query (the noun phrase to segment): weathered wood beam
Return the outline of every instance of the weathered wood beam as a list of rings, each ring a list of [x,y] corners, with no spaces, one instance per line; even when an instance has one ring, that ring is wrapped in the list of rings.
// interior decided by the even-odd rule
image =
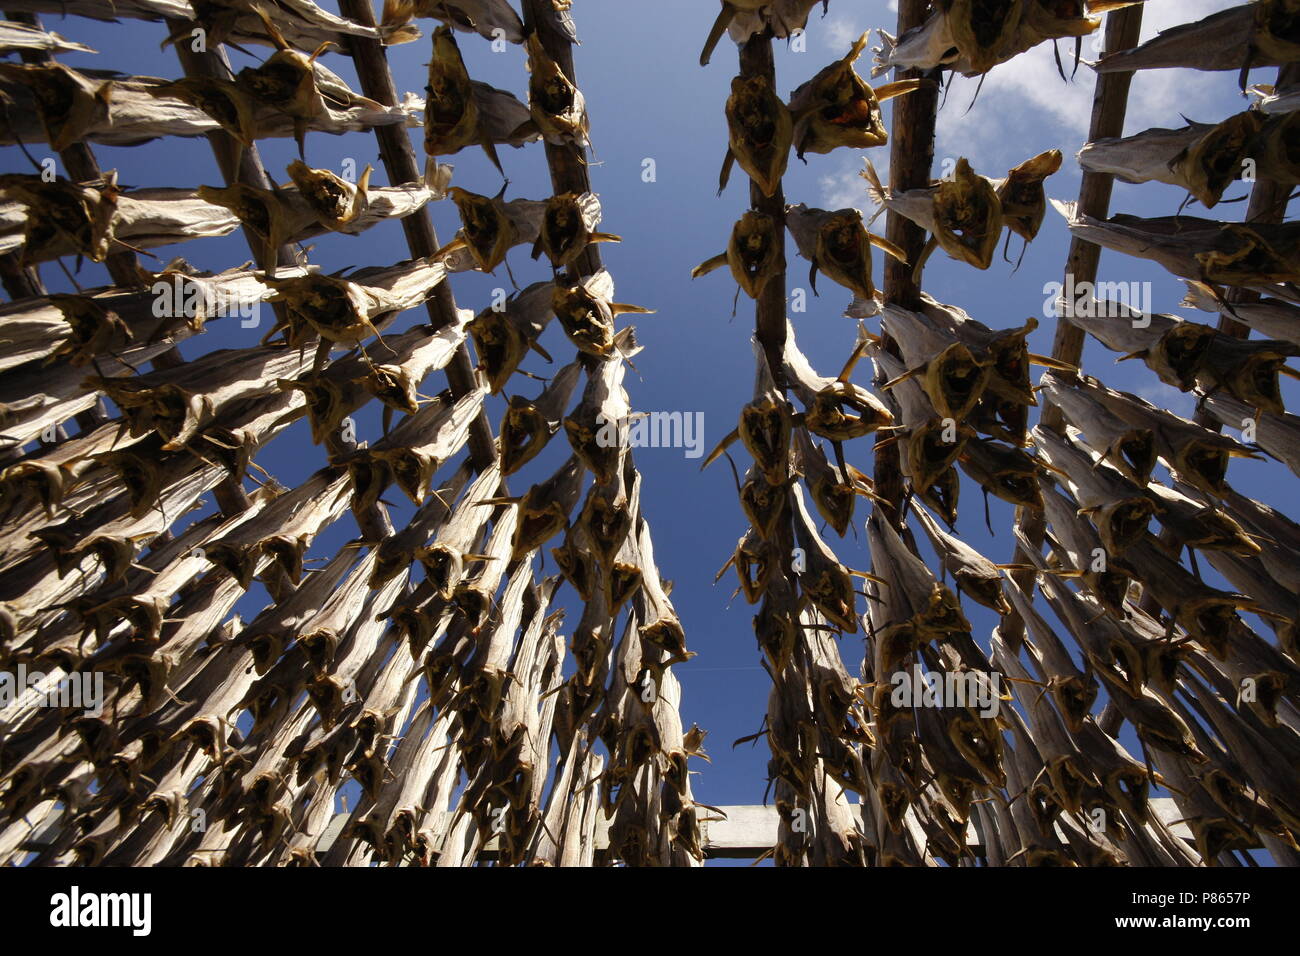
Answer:
[[[43,295],[46,291],[36,266],[22,267],[18,252],[0,253],[0,281],[12,300]]]
[[[1123,136],[1132,73],[1109,73],[1097,77],[1088,142]],[[1106,52],[1128,49],[1137,45],[1140,38],[1143,8],[1139,5],[1108,14],[1104,28]],[[1114,185],[1112,174],[1084,171],[1078,199],[1078,213],[1100,219],[1107,219]],[[1096,281],[1102,247],[1075,237],[1071,239],[1064,275],[1073,276],[1075,284]],[[1052,358],[1077,366],[1081,360],[1085,338],[1085,332],[1058,314]],[[1042,514],[1022,507],[1017,509],[1016,523],[1033,547],[1041,547],[1046,529]],[[1024,624],[1013,609],[1003,620],[999,630],[1013,648],[1018,647],[1024,635]],[[1064,419],[1056,406],[1047,406],[1040,415],[1043,425],[1058,432],[1063,431]],[[1027,595],[1033,595],[1033,572],[1014,572],[1012,577]],[[1013,562],[1024,563],[1029,559],[1021,547],[1017,547]]]
[[[397,92],[382,45],[377,40],[349,36],[346,49],[352,57],[364,95],[386,106],[398,105]],[[384,125],[374,129],[383,163],[391,185],[420,182],[423,176],[407,129],[399,125]],[[428,211],[422,208],[418,213],[401,219],[401,225],[412,255],[418,258],[431,256],[441,247]],[[481,472],[495,460],[497,453],[492,430],[485,413],[480,413],[471,427],[469,440],[470,454],[476,468]],[[466,346],[462,345],[445,369],[452,394],[458,399],[474,390],[477,377]],[[457,322],[457,308],[450,284],[444,281],[436,287],[426,306],[432,324],[438,329]],[[374,27],[376,23],[371,0],[339,0],[340,13],[362,25]]]
[[[734,805],[718,807],[720,814],[709,811],[700,820],[701,847],[708,859],[755,859],[769,852],[778,840],[780,816],[775,805]],[[1181,839],[1191,841],[1191,831],[1181,820],[1181,813],[1172,798],[1153,798],[1149,802],[1152,811]],[[348,812],[334,815],[321,837],[315,852],[322,854],[330,848],[352,816]],[[596,830],[597,851],[608,848],[609,821],[598,815]],[[982,854],[983,848],[977,828],[973,825],[967,828],[966,837],[968,848],[977,856]],[[495,851],[495,839],[488,842],[478,859],[491,859]],[[860,805],[856,804],[849,808],[856,819],[860,811]],[[446,811],[448,822],[454,813]]]
[[[568,192],[583,193],[591,189],[588,171],[586,150],[572,144],[556,144],[543,141],[554,192],[558,195]],[[578,85],[571,45],[567,37],[548,27],[552,20],[546,9],[551,0],[523,0],[523,17],[526,33],[537,33],[544,49],[574,85]],[[572,265],[573,272],[579,276],[590,276],[600,271],[603,265],[597,244],[589,244]]]
[[[772,218],[779,245],[776,270],[756,301],[755,334],[766,355],[769,367],[778,388],[784,391],[785,381],[783,356],[786,340],[787,316],[786,308],[787,300],[785,244],[785,202],[783,188],[779,183],[772,196],[765,196],[762,189],[751,180],[750,187],[750,204],[752,209]],[[773,89],[778,89],[776,82],[771,32],[768,30],[750,37],[740,48],[740,74],[745,77],[764,77]]]
[[[78,182],[92,182],[101,178],[102,171],[92,151],[85,142],[75,142],[58,153],[69,179]],[[125,288],[139,287],[142,283],[137,255],[129,249],[120,248],[106,256],[105,266],[116,284]],[[43,65],[55,62],[54,56],[47,50],[23,50],[20,54],[22,60],[29,64]],[[10,21],[23,23],[38,29],[43,29],[37,17],[28,13],[12,12],[4,14]]]
[[[1088,142],[1123,136],[1132,73],[1110,73],[1099,76],[1095,91]],[[1107,219],[1115,180],[1112,174],[1084,171],[1078,201],[1078,213],[1100,219]],[[1139,41],[1144,7],[1139,5],[1108,14],[1105,26],[1105,48],[1107,52],[1133,48]],[[1076,237],[1072,238],[1065,268],[1066,276],[1073,275],[1075,283],[1095,282],[1098,270],[1102,247]],[[1052,353],[1052,358],[1077,365],[1082,356],[1085,334],[1081,328],[1058,318]],[[1047,407],[1042,416],[1043,424],[1059,432],[1064,425],[1058,408]]]
[[[892,191],[926,187],[930,183],[939,93],[937,85],[933,88],[921,89],[892,101],[889,186]],[[906,253],[906,263],[884,256],[884,295],[887,302],[915,310],[920,304],[920,289],[913,269],[926,244],[926,230],[891,210],[886,221],[886,237]],[[892,443],[875,451],[873,475],[878,509],[896,528],[901,524],[900,504],[905,496],[898,443]],[[930,12],[930,0],[899,0],[896,36],[924,23]],[[917,70],[896,70],[895,81],[925,77],[925,72]],[[884,335],[880,346],[891,354],[898,355],[897,347],[888,335]]]

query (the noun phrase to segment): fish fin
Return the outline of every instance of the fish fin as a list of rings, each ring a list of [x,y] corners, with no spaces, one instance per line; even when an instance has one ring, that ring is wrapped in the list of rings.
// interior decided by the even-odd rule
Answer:
[[[720,457],[727,447],[739,438],[739,428],[733,430],[727,435],[726,435],[705,460],[701,467],[701,471],[715,460]]]

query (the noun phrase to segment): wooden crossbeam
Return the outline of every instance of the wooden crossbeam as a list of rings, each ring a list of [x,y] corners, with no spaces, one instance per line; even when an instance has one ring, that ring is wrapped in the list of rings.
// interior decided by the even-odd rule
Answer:
[[[768,853],[777,844],[780,820],[776,807],[765,805],[732,805],[718,808],[720,814],[703,808],[700,823],[701,846],[707,859],[756,859]],[[1181,821],[1181,814],[1171,798],[1155,798],[1148,801],[1152,811],[1181,839],[1189,841],[1193,838],[1189,827]],[[339,837],[351,814],[339,813],[334,816],[321,837],[317,847],[317,854],[324,854]],[[972,825],[967,828],[967,846],[976,857],[983,854],[982,839],[972,818]],[[596,829],[597,851],[607,849],[609,821],[599,817]],[[479,858],[490,858],[494,850],[494,842],[489,840]],[[852,808],[856,817],[858,808],[855,804]]]

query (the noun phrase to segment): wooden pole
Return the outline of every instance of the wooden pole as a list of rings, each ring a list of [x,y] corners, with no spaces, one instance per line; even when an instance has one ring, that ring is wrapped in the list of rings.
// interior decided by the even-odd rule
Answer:
[[[920,89],[893,101],[890,140],[890,190],[905,190],[929,185],[932,165],[939,92],[937,85],[932,88]],[[908,309],[917,309],[920,304],[920,291],[913,268],[926,244],[926,230],[899,214],[890,210],[886,223],[886,237],[906,253],[906,263],[884,256],[884,295],[887,302]],[[898,442],[875,450],[873,475],[878,509],[895,528],[901,525],[900,505],[905,493]],[[897,36],[924,23],[930,12],[930,0],[899,0]],[[895,80],[920,78],[927,75],[920,70],[896,70]],[[899,356],[897,345],[884,333],[880,347],[894,356]]]
[[[353,59],[364,95],[386,106],[397,106],[398,98],[383,47],[376,39],[347,37],[347,48]],[[374,128],[385,170],[392,185],[421,182],[422,178],[414,147],[406,129],[398,125],[387,125]],[[409,249],[416,258],[432,256],[441,246],[426,208],[403,219],[401,224]],[[469,439],[470,454],[476,469],[482,471],[496,459],[495,440],[485,412],[481,412],[472,423]],[[463,343],[445,369],[452,394],[459,399],[476,388],[476,375],[466,347]],[[436,287],[426,305],[433,327],[443,328],[456,322],[457,308],[450,285],[445,280]],[[340,13],[358,23],[373,28],[376,24],[371,0],[340,0]]]
[[[1097,78],[1088,141],[1123,136],[1128,102],[1132,73],[1106,73]],[[1143,8],[1139,5],[1108,14],[1105,26],[1105,48],[1108,52],[1128,49],[1136,46],[1140,38]],[[1108,217],[1114,182],[1112,174],[1084,171],[1077,206],[1079,214],[1104,219]],[[1102,247],[1076,237],[1071,240],[1065,268],[1066,278],[1073,276],[1075,284],[1096,282]],[[1052,358],[1077,366],[1081,360],[1085,338],[1084,331],[1058,314]],[[1035,548],[1041,547],[1046,529],[1042,513],[1021,507],[1017,514],[1017,525]],[[1024,635],[1024,623],[1013,609],[1003,620],[999,630],[1012,648],[1018,647]],[[1041,424],[1057,432],[1063,432],[1064,420],[1058,408],[1049,405],[1041,414]],[[1027,595],[1033,596],[1033,572],[1014,572],[1012,577]],[[1013,561],[1026,564],[1028,555],[1018,545]]]
[[[752,209],[770,217],[774,224],[774,234],[778,245],[777,270],[767,283],[756,302],[755,315],[755,334],[766,356],[769,368],[779,390],[785,391],[785,381],[783,356],[786,339],[787,319],[786,307],[785,206],[783,187],[779,184],[771,197],[765,196],[761,188],[751,180],[750,187],[750,204]],[[740,49],[740,74],[747,78],[761,77],[769,83],[772,89],[777,89],[770,30],[749,37]]]
[[[568,37],[550,28],[554,14],[549,12],[550,0],[523,0],[523,17],[526,33],[537,34],[547,55],[557,64],[571,83],[578,87],[571,42]],[[558,195],[569,192],[582,193],[590,190],[586,150],[573,144],[559,144],[543,142],[554,193]],[[589,244],[571,265],[572,272],[579,277],[594,275],[601,270],[603,264],[597,244]]]

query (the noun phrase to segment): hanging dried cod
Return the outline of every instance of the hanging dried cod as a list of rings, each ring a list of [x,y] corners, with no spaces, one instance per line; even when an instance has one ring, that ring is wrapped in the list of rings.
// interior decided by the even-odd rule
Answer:
[[[544,252],[554,268],[571,267],[575,261],[592,243],[621,242],[621,237],[595,230],[601,219],[601,208],[597,196],[590,192],[577,193],[569,192],[551,197],[546,201],[539,232],[532,251],[532,258],[536,259]]]
[[[583,94],[546,51],[539,35],[533,34],[524,42],[528,54],[529,84],[529,108],[532,121],[531,129],[539,131],[547,143],[554,145],[571,145],[581,150],[588,146],[589,121]]]
[[[932,80],[904,80],[874,89],[862,80],[853,65],[867,45],[868,34],[864,33],[853,45],[846,57],[828,66],[794,91],[788,107],[794,119],[793,144],[800,159],[808,152],[824,154],[840,146],[863,149],[887,145],[888,137],[883,121],[880,104],[896,96],[931,86]]]
[[[609,271],[602,270],[574,285],[556,282],[552,298],[552,309],[568,337],[581,353],[603,359],[619,356],[630,359],[640,351],[635,338],[635,327],[629,326],[615,331],[614,320],[620,314],[653,314],[653,309],[612,301],[615,286]]]
[[[733,79],[726,109],[728,128],[728,149],[723,162],[719,183],[719,194],[727,186],[733,163],[739,164],[742,169],[767,197],[774,195],[786,168],[793,139],[793,120],[790,110],[782,101],[766,78],[738,76]]]
[[[524,30],[522,21],[506,0],[385,0],[382,17],[383,26],[390,29],[401,27],[415,17],[429,17],[444,20],[457,29],[477,33],[484,38],[495,40],[499,37],[511,43],[523,43]]]
[[[1293,282],[1300,278],[1300,226],[1294,223],[1229,223],[1184,216],[1142,218],[1120,213],[1104,221],[1076,213],[1075,204],[1053,202],[1075,236],[1106,248],[1156,262],[1178,277],[1227,286],[1266,287],[1272,283]]]
[[[462,227],[454,239],[435,254],[435,260],[443,260],[461,249],[467,250],[480,272],[491,273],[504,261],[509,250],[515,246],[537,242],[541,231],[547,203],[519,198],[506,203],[502,198],[505,189],[495,197],[481,196],[453,186],[448,192],[460,215]]]
[[[726,251],[705,261],[692,270],[692,279],[705,275],[724,265],[728,266],[737,284],[752,298],[757,299],[769,280],[783,271],[784,265],[781,242],[773,218],[764,213],[749,209],[735,224]]]
[[[872,201],[914,222],[931,233],[931,238],[920,258],[914,265],[914,273],[918,275],[934,246],[941,246],[951,257],[980,269],[986,269],[991,265],[1003,225],[1002,206],[992,182],[975,173],[966,158],[959,158],[950,178],[901,194],[887,193],[869,159],[862,175],[868,182]]]
[[[283,324],[279,319],[262,341],[269,341],[282,329],[286,342],[300,348],[318,335],[322,341],[313,370],[319,372],[331,348],[358,348],[366,339],[376,335],[398,313],[422,303],[446,276],[445,265],[431,260],[415,260],[392,267],[359,270],[344,278],[341,274],[327,275],[311,270],[301,275],[284,278],[264,277],[263,282],[275,291],[270,301],[284,304]]]
[[[174,113],[186,124],[181,129],[197,127],[199,121],[188,112],[177,112],[176,101],[202,113],[246,148],[263,137],[303,137],[307,131],[320,131],[336,135],[386,126],[418,127],[422,104],[418,97],[408,93],[397,105],[385,106],[352,92],[339,78],[317,63],[312,63],[312,75],[324,94],[309,97],[314,103],[303,104],[295,115],[278,108],[275,91],[250,88],[248,84],[218,77],[195,76],[144,87],[148,95],[161,102],[153,107],[153,123],[162,115]],[[142,102],[132,108],[148,115],[150,107]],[[176,129],[169,127],[163,130],[167,135],[181,135]],[[304,87],[310,87],[312,80],[304,78]]]
[[[490,307],[479,313],[469,325],[468,330],[474,341],[480,369],[485,375],[492,394],[498,394],[530,350],[534,350],[550,362],[550,357],[537,342],[553,315],[553,299],[558,287],[550,282],[536,282],[507,299],[501,308]]]
[[[1249,69],[1260,66],[1285,66],[1300,57],[1300,45],[1297,41],[1296,19],[1300,12],[1294,0],[1259,0],[1214,13],[1199,21],[1173,26],[1135,48],[1111,53],[1100,60],[1094,67],[1099,74],[1177,67],[1208,71],[1229,70],[1240,71],[1242,89]]]
[[[1142,360],[1166,383],[1186,392],[1199,385],[1208,391],[1221,388],[1239,400],[1278,415],[1285,411],[1279,378],[1283,373],[1293,377],[1295,372],[1285,363],[1298,354],[1296,344],[1288,341],[1239,339],[1202,324],[1180,320],[1172,316],[1142,313],[1120,302],[1084,300],[1066,306],[1064,316],[1112,349]]]
[[[195,6],[194,16],[183,14],[177,18],[188,24],[173,39],[189,40],[194,27],[203,27],[209,34],[208,43],[254,43],[267,46],[280,46],[282,41],[302,50],[314,50],[327,43],[342,47],[351,37],[376,40],[386,45],[406,43],[418,38],[419,30],[386,23],[380,27],[367,26],[331,13],[309,0],[207,0]]]
[[[230,213],[214,209],[192,191],[181,189],[153,189],[124,192],[116,187],[116,173],[96,183],[74,183],[62,178],[49,183],[37,175],[7,174],[0,176],[0,195],[8,202],[0,206],[0,253],[21,249],[22,262],[29,264],[69,255],[83,256],[100,263],[118,249],[147,249],[201,238],[227,235],[239,226],[239,220]]]
[[[528,109],[511,94],[470,79],[450,28],[444,27],[435,32],[428,77],[424,145],[426,154],[432,157],[455,154],[470,145],[480,145],[496,167],[504,175],[495,146],[503,143],[518,147],[537,136],[535,131],[526,130],[530,116]]]
[[[751,36],[770,28],[776,37],[789,37],[805,27],[809,13],[820,1],[826,9],[829,0],[722,0],[722,8],[708,36],[700,58],[700,66],[708,65],[714,48],[724,33],[729,32],[735,43],[742,44]]]
[[[829,278],[853,292],[856,302],[870,303],[875,309],[876,292],[872,279],[871,246],[876,246],[888,255],[906,265],[906,254],[895,245],[882,237],[870,234],[864,225],[861,212],[852,208],[833,211],[814,209],[801,204],[786,208],[786,225],[796,242],[800,255],[811,263],[809,275],[810,286],[816,295],[816,275],[819,270]]]
[[[575,361],[566,366],[553,376],[541,395],[532,401],[517,395],[511,397],[501,425],[499,442],[502,473],[506,475],[512,474],[542,451],[553,435],[559,430],[564,410],[568,405],[582,371],[581,363]]]
[[[1249,110],[1230,117],[1217,124],[1192,123],[1178,130],[1151,129],[1126,138],[1101,140],[1086,144],[1078,155],[1080,165],[1087,170],[1112,174],[1123,182],[1138,183],[1156,181],[1182,187],[1207,208],[1214,208],[1232,182],[1241,180],[1254,168],[1260,176],[1281,181],[1296,182],[1296,171],[1286,159],[1263,147],[1275,138],[1285,137],[1290,123],[1287,119],[1268,120],[1259,110]]]
[[[880,30],[883,46],[876,53],[875,76],[894,68],[930,70],[941,66],[967,76],[980,75],[1045,41],[1088,36],[1096,31],[1100,23],[1099,13],[1134,4],[1143,0],[1007,0],[941,0],[927,21],[896,38]]]
[[[70,41],[58,34],[24,23],[7,21],[0,21],[0,51],[41,51],[53,54],[71,52],[94,53],[94,50],[82,44]]]
[[[1187,281],[1188,292],[1179,306],[1217,314],[1228,310],[1232,318],[1246,325],[1266,338],[1284,340],[1300,346],[1300,307],[1278,299],[1262,298],[1256,302],[1227,302],[1222,290],[1199,282]]]

